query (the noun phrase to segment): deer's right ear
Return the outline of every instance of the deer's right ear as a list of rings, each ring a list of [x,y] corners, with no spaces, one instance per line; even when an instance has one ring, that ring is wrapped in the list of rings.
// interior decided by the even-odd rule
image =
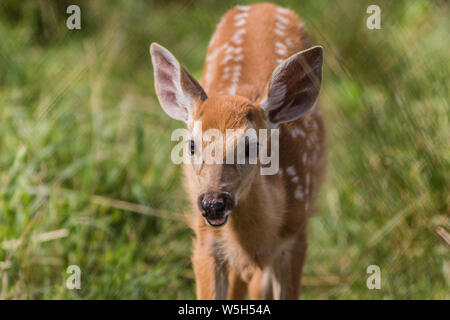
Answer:
[[[205,92],[197,81],[183,68],[172,54],[166,49],[156,43],[152,43],[150,47],[150,52],[154,69],[154,79],[156,92],[160,103],[163,109],[168,115],[174,119],[183,121],[187,123],[192,119],[197,105],[202,101],[207,99]]]
[[[313,107],[318,97],[322,79],[323,48],[318,45],[293,55],[280,64],[275,70],[268,84],[266,96],[262,100],[260,106],[265,112],[269,121],[272,125],[276,126],[284,122],[294,121],[304,114]]]

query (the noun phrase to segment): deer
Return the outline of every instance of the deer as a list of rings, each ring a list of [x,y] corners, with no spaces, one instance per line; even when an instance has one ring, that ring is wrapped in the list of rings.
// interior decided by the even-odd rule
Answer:
[[[322,78],[323,50],[321,46],[311,46],[302,21],[292,10],[268,3],[259,3],[246,6],[235,6],[226,13],[219,22],[207,48],[205,65],[199,82],[180,64],[173,54],[157,43],[150,44],[150,53],[154,71],[154,83],[157,97],[162,108],[171,118],[184,122],[190,138],[186,157],[195,155],[202,159],[195,136],[201,134],[194,123],[201,121],[203,131],[212,128],[224,133],[229,129],[240,129],[244,131],[249,128],[278,130],[279,168],[275,174],[263,175],[260,170],[261,164],[212,163],[184,163],[183,168],[183,183],[190,206],[187,222],[194,232],[192,258],[197,299],[245,299],[247,295],[251,299],[299,299],[302,273],[307,251],[307,221],[316,211],[314,205],[325,175],[327,158],[327,150],[325,126],[318,102]],[[202,146],[225,141],[220,139],[212,141],[201,141]],[[238,141],[246,136],[237,136]]]

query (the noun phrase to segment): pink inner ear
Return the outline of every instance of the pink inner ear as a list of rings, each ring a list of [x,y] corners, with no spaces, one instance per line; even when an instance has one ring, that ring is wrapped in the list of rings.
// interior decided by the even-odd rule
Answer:
[[[176,77],[176,67],[162,55],[158,53],[154,55],[156,70],[156,78],[158,90],[164,104],[168,105],[173,106],[177,105],[177,100],[176,87],[174,81],[174,77]]]
[[[157,93],[161,106],[168,115],[177,120],[188,121],[190,111],[194,108],[196,100],[206,100],[207,97],[203,90],[196,80],[182,67],[169,51],[156,44],[152,44],[150,51],[154,67],[155,85]]]
[[[273,123],[281,123],[295,120],[309,110],[314,104],[318,96],[321,82],[322,52],[322,48],[314,48],[304,52],[300,53],[292,57],[277,69],[272,80],[267,102],[265,108],[268,113],[269,120]]]
[[[174,92],[165,90],[161,92],[162,98],[166,103],[174,105],[177,103],[176,96],[176,94]]]
[[[172,77],[170,73],[171,70],[165,70],[161,68],[158,68],[157,72],[158,82],[159,86],[162,87],[166,88],[169,87],[174,87],[173,80],[172,82]]]
[[[158,54],[155,57],[156,69],[156,73],[158,84],[161,88],[171,88],[175,89],[175,86],[173,82],[173,77],[176,76],[176,68],[166,59],[162,56]]]
[[[164,104],[172,105],[173,106],[177,105],[177,99],[176,88],[174,82],[172,78],[171,70],[164,69],[158,68],[156,73],[157,81],[157,85],[159,93],[160,94]]]
[[[155,54],[155,61],[158,67],[164,69],[171,69],[175,70],[177,68],[173,64],[160,53],[159,52]]]

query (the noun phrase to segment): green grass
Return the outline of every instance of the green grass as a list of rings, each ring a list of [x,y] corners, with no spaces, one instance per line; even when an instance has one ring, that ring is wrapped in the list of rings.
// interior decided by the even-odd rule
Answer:
[[[190,259],[192,233],[180,216],[186,205],[180,183],[180,168],[170,162],[170,131],[182,125],[164,115],[155,97],[148,47],[153,40],[169,48],[196,77],[200,76],[208,41],[220,16],[233,5],[224,1],[136,1],[124,3],[105,1],[35,1],[26,3],[4,0],[0,8],[0,298],[77,299],[163,299],[194,298],[194,280]],[[282,5],[292,8],[302,17],[313,43],[325,46],[325,59],[322,107],[327,120],[330,148],[328,177],[318,205],[318,215],[310,220],[310,246],[304,274],[303,299],[449,299],[450,273],[449,248],[435,231],[439,227],[449,230],[449,174],[450,170],[449,133],[449,6],[443,1],[348,1],[279,1]],[[82,30],[70,32],[65,26],[65,6],[79,3],[82,11]],[[80,266],[82,273],[82,290],[65,289],[66,268],[73,264]],[[381,9],[381,30],[368,30],[365,26],[368,4],[378,4]],[[366,268],[373,263],[381,267],[382,290],[368,290]],[[36,235],[62,229],[63,235],[52,240],[37,241]]]

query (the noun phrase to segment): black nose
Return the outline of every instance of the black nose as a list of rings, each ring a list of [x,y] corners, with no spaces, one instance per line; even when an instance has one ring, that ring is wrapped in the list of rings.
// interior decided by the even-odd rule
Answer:
[[[223,201],[217,200],[212,200],[208,201],[202,201],[202,207],[204,211],[209,211],[219,213],[224,210],[225,206]]]
[[[219,217],[223,216],[226,211],[231,210],[233,205],[233,201],[231,195],[227,193],[221,192],[208,192],[203,194],[199,196],[198,202],[199,208],[203,216],[212,217]]]

